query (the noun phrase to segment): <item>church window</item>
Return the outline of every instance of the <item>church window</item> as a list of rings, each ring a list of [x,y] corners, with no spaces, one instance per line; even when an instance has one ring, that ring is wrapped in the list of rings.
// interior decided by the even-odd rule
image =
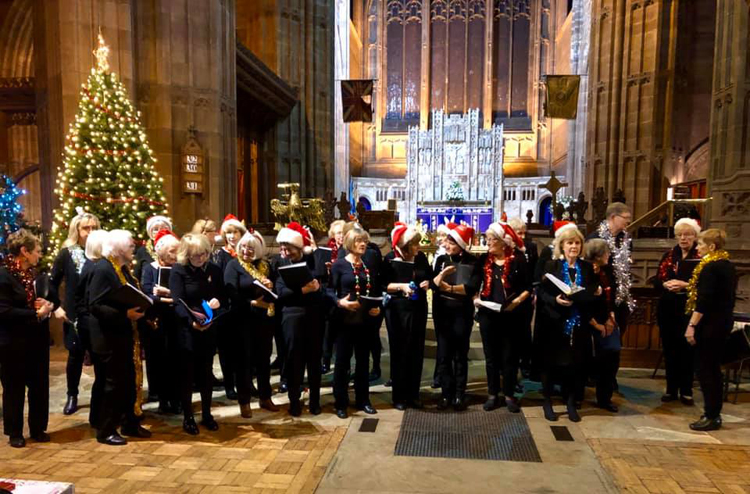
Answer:
[[[418,123],[420,110],[422,5],[422,0],[387,0],[385,13],[386,41],[386,111],[383,130],[406,130],[407,126]]]

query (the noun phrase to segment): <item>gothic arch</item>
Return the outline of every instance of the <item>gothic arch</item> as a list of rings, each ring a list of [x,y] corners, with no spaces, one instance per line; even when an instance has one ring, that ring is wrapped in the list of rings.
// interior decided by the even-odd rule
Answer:
[[[9,10],[0,30],[0,77],[12,78],[21,77],[33,77],[34,73],[33,19],[33,9],[31,0],[15,0]]]

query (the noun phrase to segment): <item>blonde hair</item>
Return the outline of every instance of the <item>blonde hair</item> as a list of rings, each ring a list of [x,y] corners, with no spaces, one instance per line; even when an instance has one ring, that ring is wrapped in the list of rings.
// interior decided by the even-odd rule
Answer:
[[[39,238],[26,229],[22,228],[10,234],[7,238],[7,244],[9,253],[14,256],[20,255],[22,246],[28,252],[32,252],[37,246],[41,246],[41,242]]]
[[[209,231],[213,232],[217,232],[218,228],[214,220],[206,218],[207,219],[200,219],[195,222],[191,230],[191,233],[204,235]]]
[[[517,234],[523,231],[527,231],[527,226],[520,217],[512,217],[506,222]]]
[[[72,247],[78,243],[80,239],[79,230],[80,225],[85,221],[93,221],[97,230],[101,228],[99,219],[95,215],[85,212],[75,216],[71,221],[67,238],[64,242],[62,246],[64,248]]]
[[[110,231],[106,236],[102,248],[102,257],[107,258],[111,256],[117,256],[123,253],[130,248],[133,237],[130,231],[119,229]]]
[[[370,239],[368,232],[363,229],[357,225],[357,226],[351,228],[346,232],[343,243],[344,247],[347,251],[351,251],[358,240],[363,240],[368,243]]]
[[[102,229],[91,232],[87,238],[85,249],[85,256],[90,260],[95,261],[102,258],[103,245],[107,237],[109,232]]]
[[[241,238],[247,231],[246,227],[240,225],[232,224],[221,229],[221,236],[225,244],[229,245],[227,240],[226,235],[230,230],[236,230],[240,235]]]
[[[559,257],[564,255],[562,248],[564,243],[570,240],[577,239],[583,247],[585,241],[583,235],[578,228],[569,228],[561,231],[560,235],[555,239],[553,243],[554,247],[554,256]],[[583,249],[580,250],[583,252]]]
[[[715,228],[711,228],[704,231],[698,236],[704,243],[709,244],[713,244],[716,250],[720,250],[724,248],[726,243],[726,232],[723,230]]]
[[[334,231],[335,228],[340,227],[342,228],[342,233],[347,221],[345,221],[340,219],[332,222],[330,226],[328,231],[328,235],[329,239],[333,239],[335,234]]]
[[[204,234],[189,233],[184,235],[180,241],[177,256],[177,262],[183,265],[187,265],[191,256],[204,253],[208,255],[211,253],[211,247],[208,239]]]

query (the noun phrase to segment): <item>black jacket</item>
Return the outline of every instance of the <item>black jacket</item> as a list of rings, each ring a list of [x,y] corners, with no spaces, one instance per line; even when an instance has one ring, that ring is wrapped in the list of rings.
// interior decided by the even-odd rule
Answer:
[[[119,288],[122,284],[118,277],[114,267],[109,260],[103,259],[95,263],[89,284],[89,300],[88,311],[94,319],[94,323],[101,329],[103,336],[115,336],[126,338],[132,338],[132,323],[127,317],[127,308],[118,307],[108,302],[106,298],[110,292]],[[130,283],[135,285],[135,281],[125,268],[123,270],[126,278]]]
[[[696,339],[707,338],[726,338],[732,330],[733,324],[733,312],[735,301],[737,279],[734,265],[729,260],[718,260],[705,265],[700,274],[698,280],[696,306],[695,311],[704,314],[696,330]]]
[[[516,252],[514,259],[510,267],[508,279],[509,283],[509,287],[504,289],[504,296],[502,301],[495,300],[492,293],[486,297],[480,294],[480,298],[484,300],[495,301],[504,305],[508,304],[522,293],[531,290],[531,285],[530,278],[528,274],[528,265],[525,256],[520,252]],[[482,279],[481,290],[483,289],[485,281],[484,267],[489,254],[485,253],[480,256],[477,262]],[[493,291],[498,289],[502,284],[502,280],[498,278],[493,280]],[[495,265],[494,271],[501,276],[503,268]],[[483,312],[488,309],[482,309]]]
[[[38,321],[35,309],[29,306],[26,299],[26,292],[22,283],[3,266],[0,266],[0,346],[7,345],[15,338],[29,338],[48,335],[49,327],[49,317],[43,321]],[[57,307],[60,303],[52,287],[47,299]]]
[[[466,295],[451,294],[446,292],[441,292],[437,286],[431,281],[430,285],[436,296],[432,301],[448,307],[455,307],[460,305],[473,308],[473,296],[477,293],[481,286],[482,280],[482,271],[481,266],[475,256],[467,252],[463,252],[456,256],[451,256],[444,254],[438,257],[435,264],[434,272],[436,277],[446,266],[452,263],[466,264],[472,266],[473,270],[469,282],[465,284],[465,289]]]
[[[203,301],[209,301],[213,298],[218,299],[221,305],[214,313],[214,317],[220,317],[228,308],[228,300],[224,289],[223,274],[218,266],[208,261],[202,268],[196,268],[191,265],[175,264],[170,274],[170,288],[172,297],[175,302],[175,311],[179,328],[178,335],[178,344],[182,349],[191,351],[196,350],[213,351],[213,344],[215,343],[216,325],[212,325],[202,332],[192,328],[192,320],[186,308],[177,301],[182,300],[192,309],[199,309]]]
[[[251,315],[261,321],[268,317],[266,309],[252,306],[251,303],[254,297],[256,290],[254,283],[256,279],[243,268],[237,259],[232,259],[227,266],[224,273],[224,282],[226,291],[231,303],[231,310],[240,315],[240,321],[247,321],[247,317]],[[267,263],[263,259],[252,263],[257,266],[258,263]],[[269,266],[269,272],[268,277],[270,280],[271,275]]]
[[[75,321],[76,317],[75,304],[75,295],[80,276],[72,256],[70,252],[69,248],[63,248],[59,252],[53,264],[50,274],[50,286],[54,288],[62,297],[62,306],[65,311],[67,316],[71,321]],[[65,285],[65,292],[60,294],[60,286],[64,279]]]
[[[137,248],[134,256],[135,264],[133,271],[134,277],[138,280],[142,279],[143,266],[152,263],[155,259],[151,255],[145,245],[141,245],[141,246]],[[151,240],[147,240],[147,242],[151,242]]]

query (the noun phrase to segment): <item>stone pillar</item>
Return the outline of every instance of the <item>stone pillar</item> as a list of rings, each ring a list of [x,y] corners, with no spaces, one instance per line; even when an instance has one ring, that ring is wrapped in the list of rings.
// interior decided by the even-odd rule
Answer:
[[[739,294],[746,299],[750,288],[750,223],[747,219],[750,211],[750,126],[748,118],[750,111],[750,54],[748,48],[750,13],[750,3],[745,0],[717,0],[716,35],[713,80],[713,89],[710,138],[711,142],[711,161],[708,182],[708,195],[713,198],[710,213],[710,226],[725,229],[728,237],[728,246],[740,271]],[[738,306],[735,310],[749,310],[747,301],[742,308]]]
[[[236,66],[235,9],[234,0],[220,0],[209,2],[198,0],[154,0],[147,2],[134,2],[136,34],[135,54],[137,81],[137,107],[142,111],[142,120],[157,162],[157,169],[163,177],[171,213],[180,232],[188,231],[196,218],[207,217],[220,221],[227,212],[237,213],[236,114]],[[181,151],[188,139],[189,126],[195,126],[197,139],[205,154],[204,192],[202,196],[183,193],[181,179]]]
[[[335,149],[334,193],[337,198],[342,191],[348,193],[350,172],[349,159],[349,124],[343,122],[342,96],[339,81],[349,79],[350,73],[350,35],[349,31],[350,13],[350,0],[335,0],[335,23],[334,82],[333,91],[335,95],[333,113]]]
[[[572,30],[570,54],[572,74],[581,75],[580,82],[577,118],[569,123],[566,180],[570,185],[571,195],[575,196],[585,188],[584,172],[588,111],[588,89],[589,55],[591,31],[591,16],[592,0],[574,0],[572,14]],[[587,199],[592,199],[589,195]]]

